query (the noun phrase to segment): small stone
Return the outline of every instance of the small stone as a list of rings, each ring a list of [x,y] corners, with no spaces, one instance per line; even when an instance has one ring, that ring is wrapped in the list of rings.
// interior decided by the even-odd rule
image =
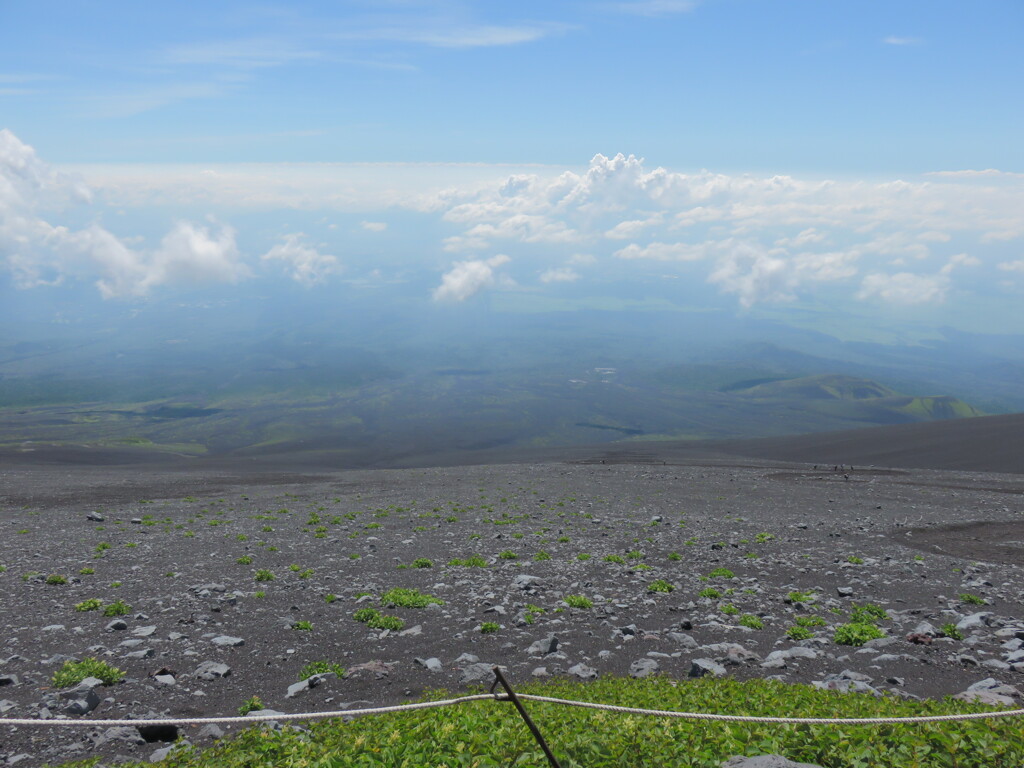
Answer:
[[[439,659],[435,657],[425,659],[418,657],[414,659],[414,663],[430,672],[437,673],[443,671],[443,667]]]
[[[579,663],[567,669],[569,674],[582,679],[593,679],[599,676],[597,670],[583,663]]]
[[[694,678],[698,678],[706,676],[721,677],[727,674],[725,667],[711,659],[701,658],[692,661],[689,673],[689,677]]]
[[[205,661],[199,665],[193,674],[199,679],[204,680],[212,680],[229,676],[231,673],[231,669],[227,664],[211,661]]]
[[[546,638],[536,641],[529,646],[527,653],[532,656],[544,656],[556,652],[558,648],[559,642],[558,638],[553,633]]]
[[[223,647],[238,647],[244,645],[245,641],[241,638],[224,635],[220,635],[211,639],[210,642],[215,645]]]
[[[122,631],[128,629],[128,624],[122,619],[114,619],[106,625],[105,629],[108,631]]]
[[[651,658],[642,658],[632,662],[629,669],[629,673],[630,677],[639,679],[648,677],[657,672],[660,667],[657,661]]]

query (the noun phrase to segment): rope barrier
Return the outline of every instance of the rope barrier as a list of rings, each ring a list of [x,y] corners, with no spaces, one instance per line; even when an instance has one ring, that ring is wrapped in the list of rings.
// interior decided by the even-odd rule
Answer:
[[[190,718],[130,719],[52,719],[0,718],[0,724],[15,726],[61,726],[65,727],[120,726],[141,727],[167,725],[238,724],[249,724],[272,721],[276,722],[321,719],[336,717],[347,717],[445,707],[474,701],[491,700],[505,700],[504,695],[479,694],[451,699],[381,707],[292,714],[278,713],[261,715]]]
[[[60,719],[0,718],[0,725],[17,726],[93,727],[130,726],[226,724],[252,724],[265,721],[284,722],[391,713],[452,706],[477,701],[512,701],[510,694],[487,693],[442,700],[369,708],[287,714],[279,713],[261,715],[189,718],[137,719]],[[517,693],[518,699],[538,702],[628,714],[675,718],[718,721],[781,724],[820,724],[853,725],[902,724],[962,721],[1023,716],[1024,708],[959,714],[922,716],[857,718],[798,717],[776,717],[669,711],[621,706]]]

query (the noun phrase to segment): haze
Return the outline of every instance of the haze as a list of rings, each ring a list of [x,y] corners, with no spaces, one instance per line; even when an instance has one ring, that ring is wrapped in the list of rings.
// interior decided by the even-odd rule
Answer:
[[[357,456],[617,440],[757,436],[1024,410],[1024,165],[1019,133],[1024,117],[1019,61],[1020,4],[763,2],[640,0],[635,2],[485,4],[454,2],[226,4],[41,3],[0,4],[0,444],[80,443],[198,453],[331,447],[355,462]]]

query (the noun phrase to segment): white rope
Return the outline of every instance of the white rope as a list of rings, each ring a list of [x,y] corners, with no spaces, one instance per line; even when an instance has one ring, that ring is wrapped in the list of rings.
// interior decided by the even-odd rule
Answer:
[[[665,717],[723,721],[786,724],[885,724],[938,722],[981,719],[1024,715],[1024,709],[946,715],[899,717],[849,718],[809,718],[752,716],[668,711],[618,706],[517,693],[519,699],[624,713]]]
[[[443,707],[484,700],[509,701],[507,694],[479,694],[452,699],[370,708],[288,714],[280,713],[250,716],[149,719],[55,719],[0,718],[0,724],[11,726],[104,727],[121,726],[138,727],[170,725],[233,724],[251,724],[267,721],[281,722],[391,713]],[[900,717],[850,718],[754,716],[672,711],[628,707],[517,693],[518,699],[620,713],[675,718],[717,721],[783,724],[818,724],[851,725],[900,724],[960,721],[1020,716],[1024,714],[1024,708],[1018,709],[944,715]]]
[[[235,724],[250,724],[267,721],[288,721],[321,719],[386,713],[443,707],[476,701],[497,699],[493,694],[479,694],[453,699],[423,702],[383,707],[288,714],[280,713],[260,715],[192,718],[132,719],[52,719],[0,718],[0,724],[14,726],[53,726],[78,727],[101,726],[105,727],[120,726],[138,727],[168,725]]]

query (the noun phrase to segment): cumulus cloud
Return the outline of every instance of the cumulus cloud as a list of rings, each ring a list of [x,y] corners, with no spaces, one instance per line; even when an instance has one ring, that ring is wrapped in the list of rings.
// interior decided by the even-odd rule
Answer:
[[[488,259],[480,259],[455,262],[450,270],[442,276],[442,282],[433,293],[434,300],[440,302],[459,303],[494,285],[497,280],[495,269],[510,261],[508,256],[500,254]]]
[[[284,235],[284,242],[277,244],[262,256],[262,260],[281,260],[287,264],[292,278],[307,288],[324,281],[329,274],[340,272],[341,266],[336,256],[321,253],[316,249],[304,243],[305,236],[302,232]]]
[[[862,299],[879,298],[891,303],[910,305],[929,303],[940,303],[945,300],[950,281],[947,274],[924,275],[901,272],[896,274],[870,273],[864,277],[857,297]]]
[[[633,243],[613,253],[616,258],[627,259],[649,259],[663,261],[673,260],[678,261],[693,261],[703,259],[707,254],[707,247],[702,244],[652,242],[644,246]]]
[[[58,284],[70,276],[93,280],[104,298],[145,295],[155,286],[178,283],[234,282],[248,275],[248,269],[241,263],[233,228],[221,225],[214,229],[183,221],[176,224],[163,238],[158,248],[151,251],[136,249],[96,223],[77,230],[46,220],[69,204],[90,202],[90,192],[80,181],[55,171],[39,159],[31,147],[23,143],[10,131],[4,130],[0,132],[0,256],[19,288]]]
[[[580,278],[579,273],[569,267],[563,267],[561,268],[551,268],[541,273],[539,278],[542,283],[574,282]]]
[[[386,230],[388,226],[386,222],[362,221],[359,225],[365,230],[373,232],[382,232]]]

